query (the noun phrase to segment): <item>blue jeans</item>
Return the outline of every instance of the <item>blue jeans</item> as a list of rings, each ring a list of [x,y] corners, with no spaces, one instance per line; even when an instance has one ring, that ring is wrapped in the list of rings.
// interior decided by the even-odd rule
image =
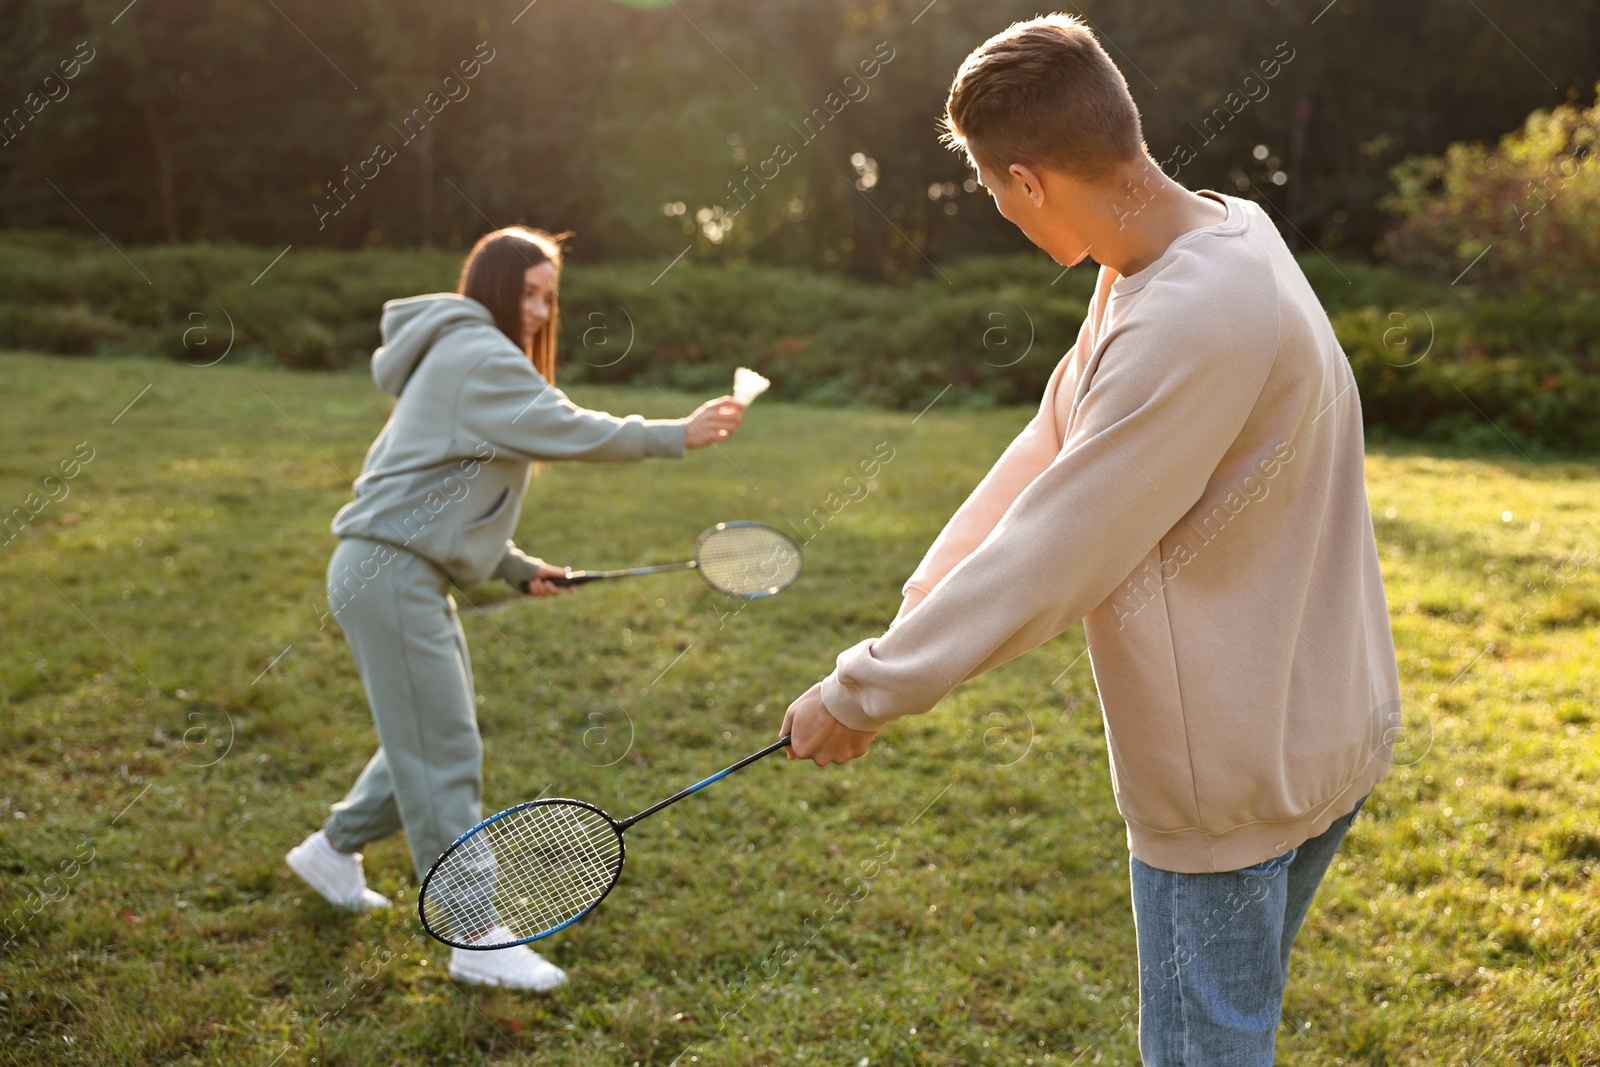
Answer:
[[[1272,1067],[1291,948],[1318,886],[1365,798],[1349,814],[1335,821],[1324,833],[1279,856],[1239,871],[1205,874],[1182,874],[1161,870],[1129,857],[1140,974],[1139,1045],[1145,1067]]]

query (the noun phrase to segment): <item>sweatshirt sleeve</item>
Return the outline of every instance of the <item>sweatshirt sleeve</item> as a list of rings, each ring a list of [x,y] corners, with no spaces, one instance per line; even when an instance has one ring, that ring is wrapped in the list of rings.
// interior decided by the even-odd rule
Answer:
[[[540,566],[545,565],[545,561],[536,557],[528,556],[508,540],[505,552],[490,577],[504,580],[515,589],[521,591],[524,584],[538,575]]]
[[[532,460],[583,460],[593,462],[626,462],[652,457],[681,457],[685,451],[684,420],[648,420],[636,415],[621,417],[579,407],[541,377],[528,361],[509,348],[486,358],[463,382],[459,410],[461,430],[473,438]]]
[[[993,467],[946,524],[904,586],[902,606],[895,622],[909,614],[952,570],[984,541],[1022,491],[1058,456],[1060,441],[1053,408],[1066,369],[1072,365],[1077,350],[1075,346],[1056,368],[1045,391],[1039,412],[1011,443]]]
[[[1102,602],[1203,494],[1211,475],[1245,424],[1276,353],[1276,323],[1261,324],[1257,344],[1221,313],[1194,309],[1192,316],[1139,320],[1137,307],[1108,339],[1063,449],[1017,498],[986,538],[952,570],[916,610],[904,614],[884,635],[847,648],[821,687],[825,706],[844,726],[871,731],[896,718],[928,711],[956,685],[1028,651],[1075,624]]]

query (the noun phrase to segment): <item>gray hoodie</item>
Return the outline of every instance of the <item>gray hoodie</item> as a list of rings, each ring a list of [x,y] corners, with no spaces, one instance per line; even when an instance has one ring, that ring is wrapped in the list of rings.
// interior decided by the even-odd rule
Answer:
[[[358,537],[402,547],[438,564],[463,589],[496,576],[518,586],[533,575],[540,561],[521,553],[511,542],[534,460],[634,461],[653,456],[681,457],[685,447],[683,421],[622,418],[578,407],[534,370],[530,360],[495,326],[490,311],[477,301],[455,294],[435,294],[385,302],[381,323],[382,346],[372,355],[373,376],[382,389],[399,398],[384,429],[372,445],[354,487],[354,499],[336,514],[331,529],[339,538]]]

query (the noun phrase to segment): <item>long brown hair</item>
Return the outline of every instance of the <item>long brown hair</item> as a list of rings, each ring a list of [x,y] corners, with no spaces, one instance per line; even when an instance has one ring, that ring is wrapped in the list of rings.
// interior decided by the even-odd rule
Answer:
[[[559,314],[556,294],[552,294],[550,319],[531,337],[524,337],[521,311],[525,272],[529,267],[550,261],[559,273],[562,260],[562,236],[527,227],[512,226],[485,234],[475,244],[463,265],[456,292],[482,304],[490,311],[498,328],[528,355],[535,368],[548,383],[554,385]]]

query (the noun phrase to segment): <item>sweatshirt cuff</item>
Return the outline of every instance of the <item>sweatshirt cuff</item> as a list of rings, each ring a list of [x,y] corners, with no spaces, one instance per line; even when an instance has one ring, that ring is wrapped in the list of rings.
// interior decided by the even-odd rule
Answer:
[[[685,452],[685,420],[648,420],[644,420],[646,435],[645,454],[650,457],[681,458]]]
[[[520,592],[526,582],[538,576],[539,568],[545,565],[544,560],[526,555],[508,540],[504,554],[490,577],[504,580]]]
[[[876,733],[884,724],[871,717],[865,709],[860,690],[851,687],[842,682],[836,670],[821,682],[821,695],[826,710],[843,725],[854,730]]]
[[[932,587],[913,580],[906,583],[902,590],[902,603],[895,617],[891,622],[890,628],[897,624],[921,604],[932,591]]]

